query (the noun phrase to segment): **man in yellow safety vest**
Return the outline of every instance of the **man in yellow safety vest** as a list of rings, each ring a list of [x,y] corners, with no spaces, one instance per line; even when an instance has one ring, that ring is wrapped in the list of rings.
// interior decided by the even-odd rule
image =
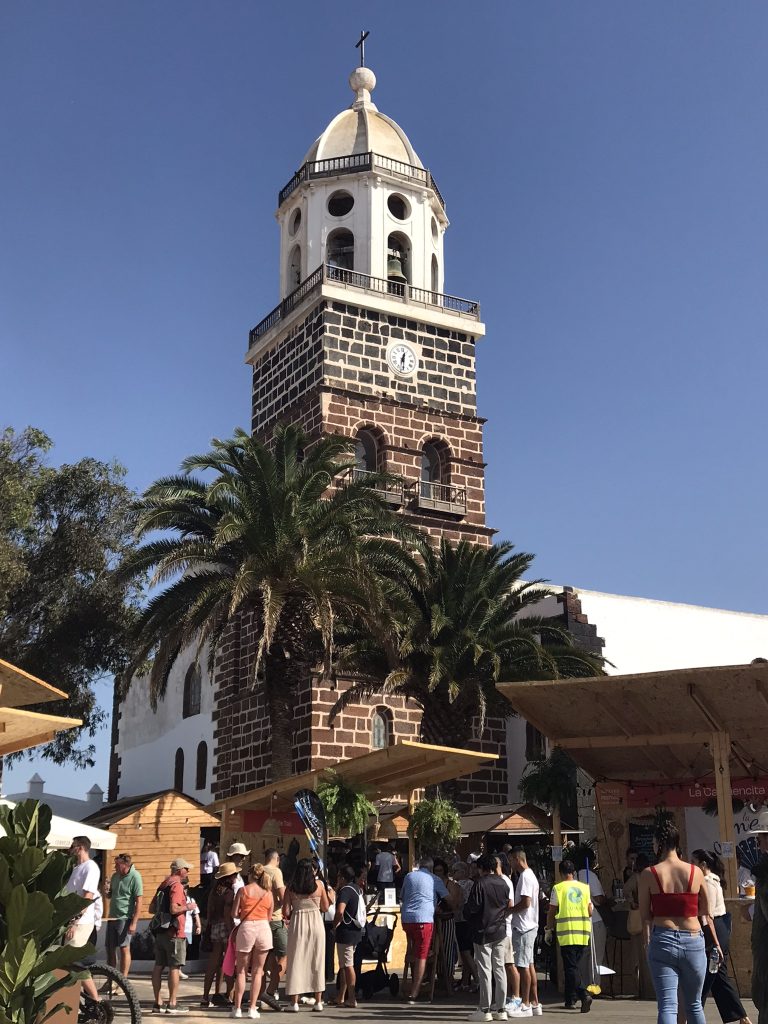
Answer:
[[[553,887],[545,932],[545,942],[552,943],[554,928],[560,948],[564,973],[565,1008],[574,1009],[578,998],[581,1002],[581,1013],[590,1012],[592,997],[581,984],[579,974],[580,963],[590,942],[592,905],[589,886],[577,880],[575,865],[568,859],[560,863],[559,869],[563,880]]]

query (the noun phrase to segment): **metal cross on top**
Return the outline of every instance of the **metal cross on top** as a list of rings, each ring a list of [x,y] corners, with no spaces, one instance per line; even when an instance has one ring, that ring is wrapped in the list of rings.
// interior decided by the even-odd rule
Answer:
[[[355,45],[355,47],[360,49],[360,66],[365,68],[365,41],[368,37],[370,33],[367,31],[361,30],[360,40]]]

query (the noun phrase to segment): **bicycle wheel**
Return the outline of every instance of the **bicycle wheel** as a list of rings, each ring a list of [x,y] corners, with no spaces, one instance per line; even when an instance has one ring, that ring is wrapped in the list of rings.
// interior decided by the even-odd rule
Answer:
[[[142,1015],[139,997],[131,982],[115,968],[103,963],[96,963],[88,967],[101,997],[101,1002],[94,1007],[90,1000],[88,1010],[90,1020],[95,1020],[97,1024],[111,1024],[112,1020],[119,1021],[123,1024],[141,1024]],[[81,996],[81,1017],[85,997]]]

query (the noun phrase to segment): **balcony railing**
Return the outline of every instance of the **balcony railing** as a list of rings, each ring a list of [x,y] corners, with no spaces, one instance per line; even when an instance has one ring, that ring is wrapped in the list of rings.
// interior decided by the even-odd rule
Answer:
[[[371,152],[359,154],[305,163],[279,192],[278,201],[279,207],[304,181],[367,171],[380,170],[391,175],[420,184],[432,189],[444,210],[445,202],[430,171],[392,158]]]
[[[404,481],[399,479],[378,480],[373,484],[373,488],[380,493],[386,502],[399,508],[404,502]],[[349,478],[355,482],[365,482],[378,475],[372,471],[359,468],[355,468],[349,471]]]
[[[249,345],[253,345],[260,337],[288,315],[306,296],[326,282],[402,300],[405,304],[416,305],[445,310],[473,320],[480,320],[480,305],[475,301],[412,286],[404,282],[388,280],[327,264],[319,267],[308,277],[257,325],[249,332]]]
[[[414,498],[414,504],[421,509],[427,509],[462,516],[466,514],[467,506],[466,489],[435,482],[421,481],[417,486]]]

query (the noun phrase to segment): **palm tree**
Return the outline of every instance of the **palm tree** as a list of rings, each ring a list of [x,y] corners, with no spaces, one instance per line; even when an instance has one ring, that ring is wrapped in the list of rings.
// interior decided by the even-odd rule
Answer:
[[[561,825],[560,811],[564,808],[574,809],[576,793],[577,766],[570,756],[561,747],[554,747],[548,757],[539,758],[529,763],[519,783],[520,796],[524,801],[549,809],[552,814],[553,832],[558,835]]]
[[[600,674],[603,660],[574,646],[572,638],[559,622],[525,613],[548,593],[540,580],[523,581],[534,556],[516,551],[506,541],[487,548],[462,541],[454,546],[444,539],[436,550],[426,546],[422,549],[423,571],[407,580],[403,596],[390,592],[396,631],[391,651],[382,643],[381,634],[359,629],[343,644],[338,667],[353,674],[355,682],[338,700],[331,712],[331,719],[349,705],[376,694],[397,695],[412,699],[423,711],[422,734],[425,741],[464,747],[472,737],[473,720],[481,733],[488,713],[509,716],[512,708],[496,691],[496,682]]]
[[[354,467],[352,442],[336,435],[311,442],[297,425],[277,426],[270,447],[239,429],[231,440],[213,440],[209,453],[187,457],[182,466],[184,474],[160,479],[146,491],[139,508],[138,535],[147,540],[126,562],[122,571],[132,574],[152,573],[151,584],[166,586],[145,607],[135,630],[135,652],[125,676],[128,680],[150,660],[150,698],[154,707],[165,691],[171,667],[184,649],[195,643],[198,657],[207,642],[211,672],[223,641],[241,617],[251,615],[257,624],[258,645],[250,669],[250,686],[263,685],[271,726],[272,780],[291,774],[293,720],[297,697],[321,661],[325,672],[330,671],[337,615],[344,613],[386,621],[383,583],[408,578],[417,570],[406,542],[414,539],[376,491],[377,478],[347,479],[345,487],[330,488],[335,477]],[[207,473],[206,480],[192,475],[195,470]]]

